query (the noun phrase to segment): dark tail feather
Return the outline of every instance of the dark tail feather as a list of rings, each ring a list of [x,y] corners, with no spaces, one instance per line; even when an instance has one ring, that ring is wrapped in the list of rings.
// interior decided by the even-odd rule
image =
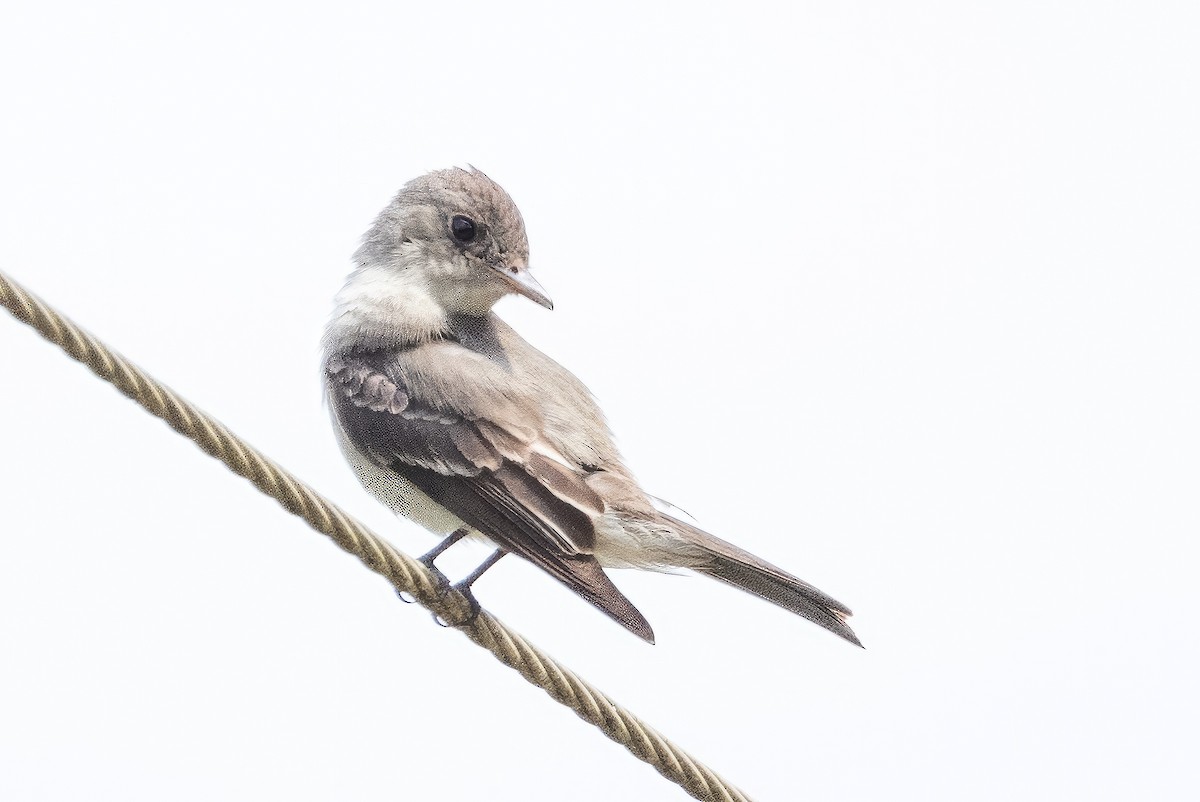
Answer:
[[[560,566],[549,567],[541,562],[537,563],[575,592],[634,634],[651,644],[655,642],[654,633],[643,615],[614,585],[596,560],[589,555],[562,559]]]
[[[699,573],[711,576],[777,605],[809,620],[860,647],[861,643],[846,621],[852,614],[849,608],[813,586],[773,565],[729,543],[668,515],[659,513],[685,540],[704,551],[711,559],[710,564],[692,567]]]

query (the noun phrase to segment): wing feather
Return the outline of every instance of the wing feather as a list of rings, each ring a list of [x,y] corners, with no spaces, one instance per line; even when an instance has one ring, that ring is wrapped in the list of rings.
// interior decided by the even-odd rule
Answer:
[[[423,383],[405,372],[405,351],[368,351],[335,356],[327,362],[329,397],[338,421],[352,441],[382,467],[398,472],[438,503],[503,547],[529,560],[639,636],[653,642],[653,634],[644,617],[614,585],[593,556],[596,521],[605,511],[603,499],[586,483],[584,473],[546,455],[554,448],[539,438],[536,410],[520,409],[502,394],[481,398],[477,408],[463,409],[438,396],[431,383]]]

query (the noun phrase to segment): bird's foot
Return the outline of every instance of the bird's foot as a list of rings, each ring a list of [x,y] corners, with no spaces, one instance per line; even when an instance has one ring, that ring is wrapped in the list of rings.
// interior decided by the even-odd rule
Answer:
[[[437,600],[444,599],[449,592],[452,585],[448,577],[430,560],[419,559],[419,561],[432,573],[435,579],[435,589],[433,598]],[[397,595],[404,603],[415,603],[418,601],[415,595],[406,591],[401,591],[397,590]]]
[[[481,606],[470,587],[470,583],[463,581],[450,586],[467,598],[469,606],[467,615],[461,620],[452,622],[444,619],[437,613],[433,613],[434,621],[440,626],[450,628],[458,628],[466,626],[474,622],[481,612]]]
[[[435,564],[436,559],[451,546],[466,536],[470,531],[464,527],[455,531],[445,538],[431,550],[416,560],[420,563],[434,575],[436,582],[436,588],[434,598],[438,600],[444,599],[450,590],[451,584],[448,578]],[[406,603],[414,603],[418,600],[414,595],[405,591],[397,591],[399,598]]]
[[[466,626],[474,622],[478,617],[482,608],[473,593],[472,586],[484,573],[504,556],[507,552],[502,549],[497,549],[478,567],[470,574],[452,586],[456,590],[468,599],[469,605],[469,613],[463,620],[456,622],[448,622],[435,613],[434,618],[439,625],[456,628]]]

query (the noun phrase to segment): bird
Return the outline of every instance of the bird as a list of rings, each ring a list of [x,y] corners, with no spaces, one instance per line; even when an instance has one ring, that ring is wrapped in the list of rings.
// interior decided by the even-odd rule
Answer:
[[[435,558],[466,536],[495,546],[486,562],[454,586],[469,594],[472,582],[508,552],[528,560],[643,640],[654,643],[654,632],[645,617],[612,581],[604,569],[688,570],[727,583],[796,614],[861,647],[847,620],[851,609],[796,576],[682,519],[644,490],[622,459],[598,404],[580,379],[523,339],[492,310],[500,299],[513,293],[553,310],[551,299],[529,271],[529,247],[523,218],[509,194],[482,171],[456,167],[427,173],[408,182],[374,220],[353,257],[352,270],[336,297],[322,340],[325,395],[340,448],[362,485],[389,508],[443,538],[421,561],[436,572]]]

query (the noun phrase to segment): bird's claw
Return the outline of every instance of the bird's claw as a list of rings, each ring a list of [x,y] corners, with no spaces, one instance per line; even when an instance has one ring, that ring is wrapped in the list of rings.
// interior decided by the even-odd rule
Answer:
[[[429,570],[435,578],[435,587],[434,598],[439,601],[445,598],[449,591],[452,585],[448,578],[434,563],[433,559],[427,559],[423,557],[417,560]],[[397,590],[397,595],[404,603],[413,603],[417,602],[416,596],[406,591]]]
[[[439,626],[450,628],[461,628],[474,622],[479,616],[481,612],[481,606],[471,590],[469,583],[459,582],[451,586],[465,597],[469,604],[469,612],[461,621],[449,622],[442,618],[438,613],[434,612],[432,617]]]

